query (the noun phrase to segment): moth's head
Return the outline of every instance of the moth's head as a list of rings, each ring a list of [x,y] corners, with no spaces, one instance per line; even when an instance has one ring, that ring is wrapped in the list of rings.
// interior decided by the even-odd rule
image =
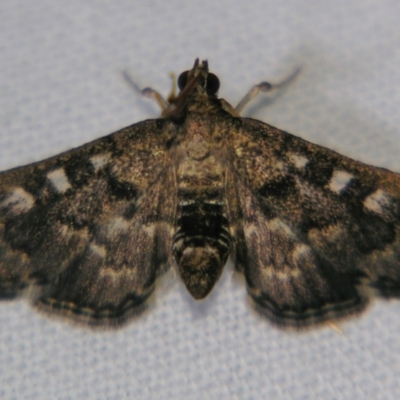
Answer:
[[[205,104],[207,105],[210,98],[215,98],[220,85],[218,77],[208,71],[208,62],[205,60],[200,63],[197,58],[192,69],[184,72],[179,75],[177,83],[180,91],[177,97],[173,93],[168,99],[169,106],[162,114],[163,117],[174,117],[176,118],[182,116],[185,109],[192,106],[196,111],[200,111]]]
[[[220,84],[218,77],[214,74],[209,72],[208,67],[208,63],[206,59],[200,63],[198,58],[197,58],[192,69],[187,71],[182,72],[179,76],[177,81],[180,93],[187,92],[187,94],[193,93],[197,95],[202,94],[210,96],[213,96],[217,94]]]

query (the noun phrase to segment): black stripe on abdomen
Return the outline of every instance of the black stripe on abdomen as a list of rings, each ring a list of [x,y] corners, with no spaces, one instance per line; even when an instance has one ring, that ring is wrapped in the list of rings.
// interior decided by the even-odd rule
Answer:
[[[221,190],[196,190],[184,189],[179,192],[179,199],[176,232],[173,242],[173,249],[182,279],[192,296],[198,299],[205,297],[210,291],[220,276],[229,253],[231,239]]]

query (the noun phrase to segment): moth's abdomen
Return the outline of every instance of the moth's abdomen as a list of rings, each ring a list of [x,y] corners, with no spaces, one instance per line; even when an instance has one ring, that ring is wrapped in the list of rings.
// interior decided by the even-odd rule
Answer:
[[[176,232],[173,247],[174,253],[182,279],[191,295],[198,300],[207,296],[219,278],[229,253],[230,245],[230,238],[224,202],[222,189],[190,188],[180,188],[179,193],[178,214]]]

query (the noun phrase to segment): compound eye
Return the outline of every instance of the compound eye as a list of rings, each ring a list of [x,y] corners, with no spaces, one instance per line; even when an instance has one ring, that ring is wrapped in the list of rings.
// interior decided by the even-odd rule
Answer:
[[[187,83],[187,79],[188,77],[189,71],[184,71],[179,75],[177,83],[180,90],[183,90],[185,87]]]
[[[211,95],[215,95],[218,91],[220,86],[220,82],[218,78],[215,74],[209,73],[208,72],[207,79],[207,84],[206,88],[207,94]]]

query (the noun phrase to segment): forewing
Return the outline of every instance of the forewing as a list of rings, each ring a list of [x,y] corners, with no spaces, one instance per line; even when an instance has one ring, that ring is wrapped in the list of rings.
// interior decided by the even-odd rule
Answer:
[[[103,138],[45,161],[0,173],[0,296],[10,298],[29,285],[35,285],[34,301],[40,308],[74,316],[87,323],[98,324],[122,320],[142,304],[152,291],[157,273],[166,268],[170,261],[171,237],[174,214],[173,202],[174,197],[173,182],[168,171],[168,154],[165,146],[168,139],[167,123],[162,120],[149,120],[129,127]]]
[[[234,171],[236,177],[237,195],[240,205],[230,207],[241,211],[241,218],[237,218],[235,238],[235,255],[237,268],[244,270],[250,293],[259,308],[279,324],[298,326],[333,318],[358,311],[365,306],[371,287],[384,296],[400,296],[400,175],[384,169],[369,166],[340,155],[328,149],[310,143],[258,121],[246,119],[232,138]]]

